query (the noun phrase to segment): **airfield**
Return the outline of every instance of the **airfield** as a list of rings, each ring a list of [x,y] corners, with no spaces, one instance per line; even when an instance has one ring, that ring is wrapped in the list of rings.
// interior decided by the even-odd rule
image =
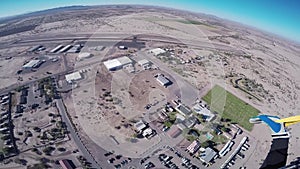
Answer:
[[[4,154],[4,162],[0,166],[4,168],[9,165],[15,168],[22,168],[39,164],[41,157],[48,159],[45,163],[53,168],[60,167],[59,160],[70,159],[76,167],[109,168],[151,168],[152,164],[157,168],[221,168],[259,168],[270,149],[271,136],[267,127],[250,124],[248,119],[261,113],[283,117],[296,115],[300,108],[298,103],[300,91],[299,66],[299,45],[238,24],[209,16],[173,10],[150,7],[135,6],[92,7],[83,11],[84,15],[79,14],[76,10],[64,11],[59,21],[54,19],[55,13],[43,14],[44,21],[28,31],[19,31],[28,24],[25,20],[11,21],[0,28],[6,36],[0,36],[0,53],[1,101],[3,112],[10,111],[11,116],[7,117],[9,122],[15,126],[10,136],[16,151],[10,154]],[[299,157],[300,152],[297,146],[299,141],[298,132],[300,126],[294,125],[291,129],[288,163]],[[12,33],[3,31],[14,24],[21,29]],[[26,103],[22,103],[22,91],[26,88],[29,92]],[[34,127],[42,128],[41,133],[49,133],[44,141],[40,139],[44,135],[34,131]],[[61,134],[58,139],[50,137],[56,130],[52,128],[59,128]],[[39,16],[30,16],[31,23],[36,24],[39,20]],[[41,89],[40,85],[43,79],[53,79]],[[22,105],[24,112],[16,113],[17,105]],[[49,145],[55,149],[48,152],[44,149]],[[23,159],[28,162],[24,165],[15,159]],[[0,144],[3,148],[12,146],[6,145],[3,140]],[[37,108],[31,108],[34,103],[40,104]],[[40,90],[45,90],[46,94],[39,95]],[[29,130],[33,135],[27,139]],[[13,101],[6,101],[6,95]],[[58,151],[63,146],[66,151]],[[3,114],[4,124],[6,119]],[[83,155],[87,160],[82,160]]]

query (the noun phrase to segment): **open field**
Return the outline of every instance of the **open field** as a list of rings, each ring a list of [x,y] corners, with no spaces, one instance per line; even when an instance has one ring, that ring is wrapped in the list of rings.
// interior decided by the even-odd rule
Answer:
[[[216,84],[203,98],[203,100],[207,102],[210,106],[212,110],[217,112],[221,114],[222,118],[229,119],[231,120],[231,122],[237,123],[246,130],[251,131],[253,127],[253,124],[249,123],[249,118],[258,115],[259,111],[255,108],[241,100],[239,98],[217,85]]]

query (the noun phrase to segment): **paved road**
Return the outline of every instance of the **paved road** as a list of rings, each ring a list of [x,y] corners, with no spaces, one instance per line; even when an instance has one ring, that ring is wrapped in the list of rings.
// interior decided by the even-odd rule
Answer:
[[[193,40],[181,38],[177,38],[169,37],[161,35],[137,35],[137,39],[134,39],[132,34],[119,33],[119,34],[98,33],[90,34],[80,33],[75,34],[68,34],[58,35],[60,34],[49,36],[40,36],[30,37],[30,39],[21,39],[17,41],[12,44],[1,44],[0,49],[8,48],[9,47],[35,45],[51,42],[60,43],[65,42],[69,43],[75,39],[84,42],[94,41],[96,42],[109,41],[117,43],[125,39],[130,40],[135,40],[139,42],[145,42],[150,41],[154,42],[171,43],[181,45],[187,45],[196,48],[203,48],[213,50],[220,50],[234,52],[238,54],[243,54],[244,52],[242,50],[236,49],[231,46],[210,41],[208,43],[198,40]]]
[[[57,99],[56,102],[56,104],[60,113],[62,116],[62,120],[65,122],[69,132],[70,132],[71,139],[75,142],[78,148],[81,152],[83,155],[87,160],[88,161],[92,163],[92,167],[95,168],[99,169],[101,168],[100,166],[91,155],[87,150],[85,146],[81,141],[71,122],[67,115],[67,113],[65,109],[65,107],[62,100],[61,99]]]

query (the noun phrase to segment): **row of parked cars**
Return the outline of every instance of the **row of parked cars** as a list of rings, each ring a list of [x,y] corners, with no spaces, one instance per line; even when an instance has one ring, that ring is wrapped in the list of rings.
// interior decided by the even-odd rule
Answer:
[[[119,163],[118,164],[114,164],[114,168],[117,169],[121,168],[121,167],[126,165],[133,160],[131,158],[127,158],[123,160]],[[115,157],[111,157],[106,161],[110,164],[112,164],[117,160],[119,160],[124,156],[120,155],[116,155]],[[114,154],[112,152],[108,152],[103,155],[106,157],[108,157]]]
[[[179,168],[176,164],[171,161],[171,159],[174,157],[170,156],[169,156],[165,154],[160,154],[158,157],[159,161],[167,168],[175,169],[179,169]]]
[[[183,155],[178,151],[175,149],[171,147],[166,147],[170,149],[169,150],[175,153],[176,156],[177,154],[178,158],[180,158],[182,163],[181,164],[181,165],[182,166],[188,169],[198,169],[200,168],[190,162],[192,161],[186,157],[183,156],[185,155]],[[181,167],[179,167],[181,168],[183,167]]]

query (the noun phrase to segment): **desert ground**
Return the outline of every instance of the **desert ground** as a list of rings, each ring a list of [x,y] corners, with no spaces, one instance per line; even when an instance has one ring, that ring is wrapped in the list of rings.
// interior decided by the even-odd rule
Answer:
[[[113,151],[134,157],[138,157],[145,152],[145,148],[149,148],[161,142],[161,138],[157,135],[149,140],[137,140],[133,138],[134,132],[133,123],[142,118],[145,112],[144,105],[158,100],[162,103],[175,96],[169,96],[180,87],[172,75],[162,70],[138,71],[133,74],[124,69],[111,73],[103,66],[103,61],[120,56],[126,55],[133,59],[139,60],[139,55],[133,51],[139,50],[146,53],[151,49],[158,47],[174,51],[175,58],[153,57],[153,62],[161,62],[162,66],[174,71],[183,81],[192,85],[199,98],[203,97],[216,83],[253,106],[265,114],[275,115],[281,118],[299,114],[300,77],[298,72],[300,71],[300,45],[255,29],[242,26],[232,22],[204,15],[149,7],[123,8],[119,9],[112,7],[104,10],[93,8],[86,11],[83,15],[70,11],[65,11],[62,15],[50,13],[42,17],[32,17],[14,24],[21,25],[40,23],[31,30],[0,37],[1,43],[6,41],[12,44],[17,41],[25,41],[68,36],[73,38],[65,43],[80,42],[80,37],[88,37],[82,52],[92,52],[93,57],[80,61],[76,59],[77,55],[68,53],[63,56],[59,56],[62,61],[57,65],[50,65],[39,72],[32,72],[21,76],[25,81],[47,75],[45,73],[50,70],[54,73],[58,73],[68,68],[75,70],[84,70],[84,78],[78,82],[71,92],[64,94],[64,102],[72,119],[79,131],[85,134],[99,146],[109,151]],[[18,55],[32,45],[28,42],[28,46],[19,47],[15,50],[8,50],[2,44],[0,63],[1,88],[20,83],[16,72],[28,58],[32,58],[31,54],[22,55],[6,61],[5,57]],[[249,167],[258,166],[267,154],[271,139],[267,127],[262,125],[254,127],[250,134],[256,143],[252,154],[243,165]],[[288,163],[298,157],[300,153],[298,146],[300,125],[295,125],[290,127],[291,134]],[[145,42],[145,46],[140,49],[136,47],[131,47],[126,51],[117,50],[117,44],[125,39],[135,36],[140,41]],[[234,87],[232,81],[239,78],[250,79],[254,97]],[[163,88],[154,81],[152,76],[158,72],[166,74],[176,83],[170,88]],[[106,43],[96,38],[115,38]],[[103,50],[96,49],[104,46]],[[262,87],[256,91],[258,86]]]

